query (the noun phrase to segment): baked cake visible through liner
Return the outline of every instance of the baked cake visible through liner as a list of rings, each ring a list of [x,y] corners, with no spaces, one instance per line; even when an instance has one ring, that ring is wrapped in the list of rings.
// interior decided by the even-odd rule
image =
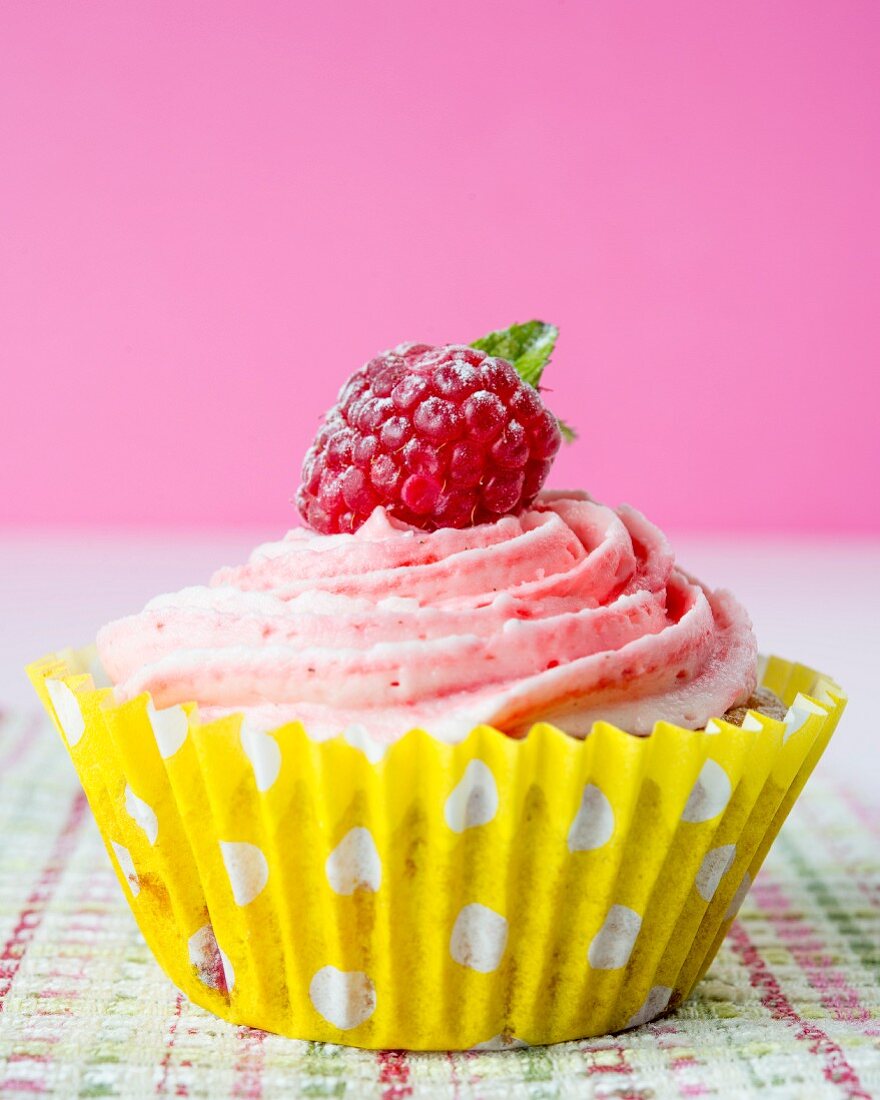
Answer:
[[[788,710],[776,694],[767,688],[757,687],[746,704],[732,708],[724,714],[723,719],[730,724],[741,727],[748,711],[752,710],[766,716],[781,721],[783,721]]]

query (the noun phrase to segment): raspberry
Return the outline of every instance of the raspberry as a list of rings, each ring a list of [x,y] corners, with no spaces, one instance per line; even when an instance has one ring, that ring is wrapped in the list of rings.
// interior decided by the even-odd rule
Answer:
[[[354,532],[380,504],[393,516],[428,531],[445,526],[465,527],[519,511],[532,503],[544,482],[562,440],[557,420],[543,403],[537,390],[520,379],[511,363],[466,346],[402,345],[369,361],[345,383],[306,456],[296,502],[304,521],[321,533]]]

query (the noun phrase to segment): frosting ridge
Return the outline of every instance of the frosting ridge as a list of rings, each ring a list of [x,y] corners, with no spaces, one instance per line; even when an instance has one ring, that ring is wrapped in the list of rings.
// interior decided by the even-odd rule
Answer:
[[[299,718],[315,737],[331,737],[353,724],[363,725],[376,740],[392,740],[418,725],[451,741],[483,722],[517,736],[543,718],[576,735],[585,735],[600,717],[638,734],[648,734],[658,718],[694,729],[748,699],[755,684],[756,644],[748,615],[729,593],[709,590],[678,568],[663,533],[631,507],[609,508],[580,493],[544,492],[527,512],[471,528],[444,528],[430,533],[405,526],[380,509],[354,534],[321,535],[302,528],[255,549],[246,565],[219,570],[207,585],[152,599],[141,612],[103,627],[98,636],[99,656],[121,700],[149,690],[158,708],[195,699],[206,717],[243,709],[252,725],[268,728]]]

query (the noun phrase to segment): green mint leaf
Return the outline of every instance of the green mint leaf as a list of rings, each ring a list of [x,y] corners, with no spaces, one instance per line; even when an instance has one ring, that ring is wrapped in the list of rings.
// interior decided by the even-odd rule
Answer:
[[[480,339],[472,342],[470,346],[511,362],[524,381],[537,388],[544,370],[554,349],[559,334],[557,326],[536,320],[522,324],[514,325],[505,330],[495,331]],[[565,443],[572,443],[577,437],[576,430],[559,418],[559,426]]]
[[[542,373],[550,358],[559,334],[556,326],[536,320],[514,325],[507,329],[493,332],[478,340],[472,342],[471,346],[493,356],[506,359],[511,362],[522,379],[534,387],[538,386]]]

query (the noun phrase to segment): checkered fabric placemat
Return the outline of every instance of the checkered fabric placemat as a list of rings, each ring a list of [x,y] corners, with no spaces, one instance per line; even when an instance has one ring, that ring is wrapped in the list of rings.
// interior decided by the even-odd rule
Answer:
[[[693,998],[673,1016],[620,1036],[500,1053],[430,1054],[377,1053],[289,1040],[224,1023],[184,1000],[155,965],[123,900],[74,773],[56,736],[43,718],[8,715],[0,719],[0,1087],[3,1096],[248,1098],[305,1096],[403,1100],[407,1097],[510,1098],[602,1097],[629,1100],[755,1095],[793,1100],[880,1096],[880,812],[814,778],[789,819],[717,959]]]

